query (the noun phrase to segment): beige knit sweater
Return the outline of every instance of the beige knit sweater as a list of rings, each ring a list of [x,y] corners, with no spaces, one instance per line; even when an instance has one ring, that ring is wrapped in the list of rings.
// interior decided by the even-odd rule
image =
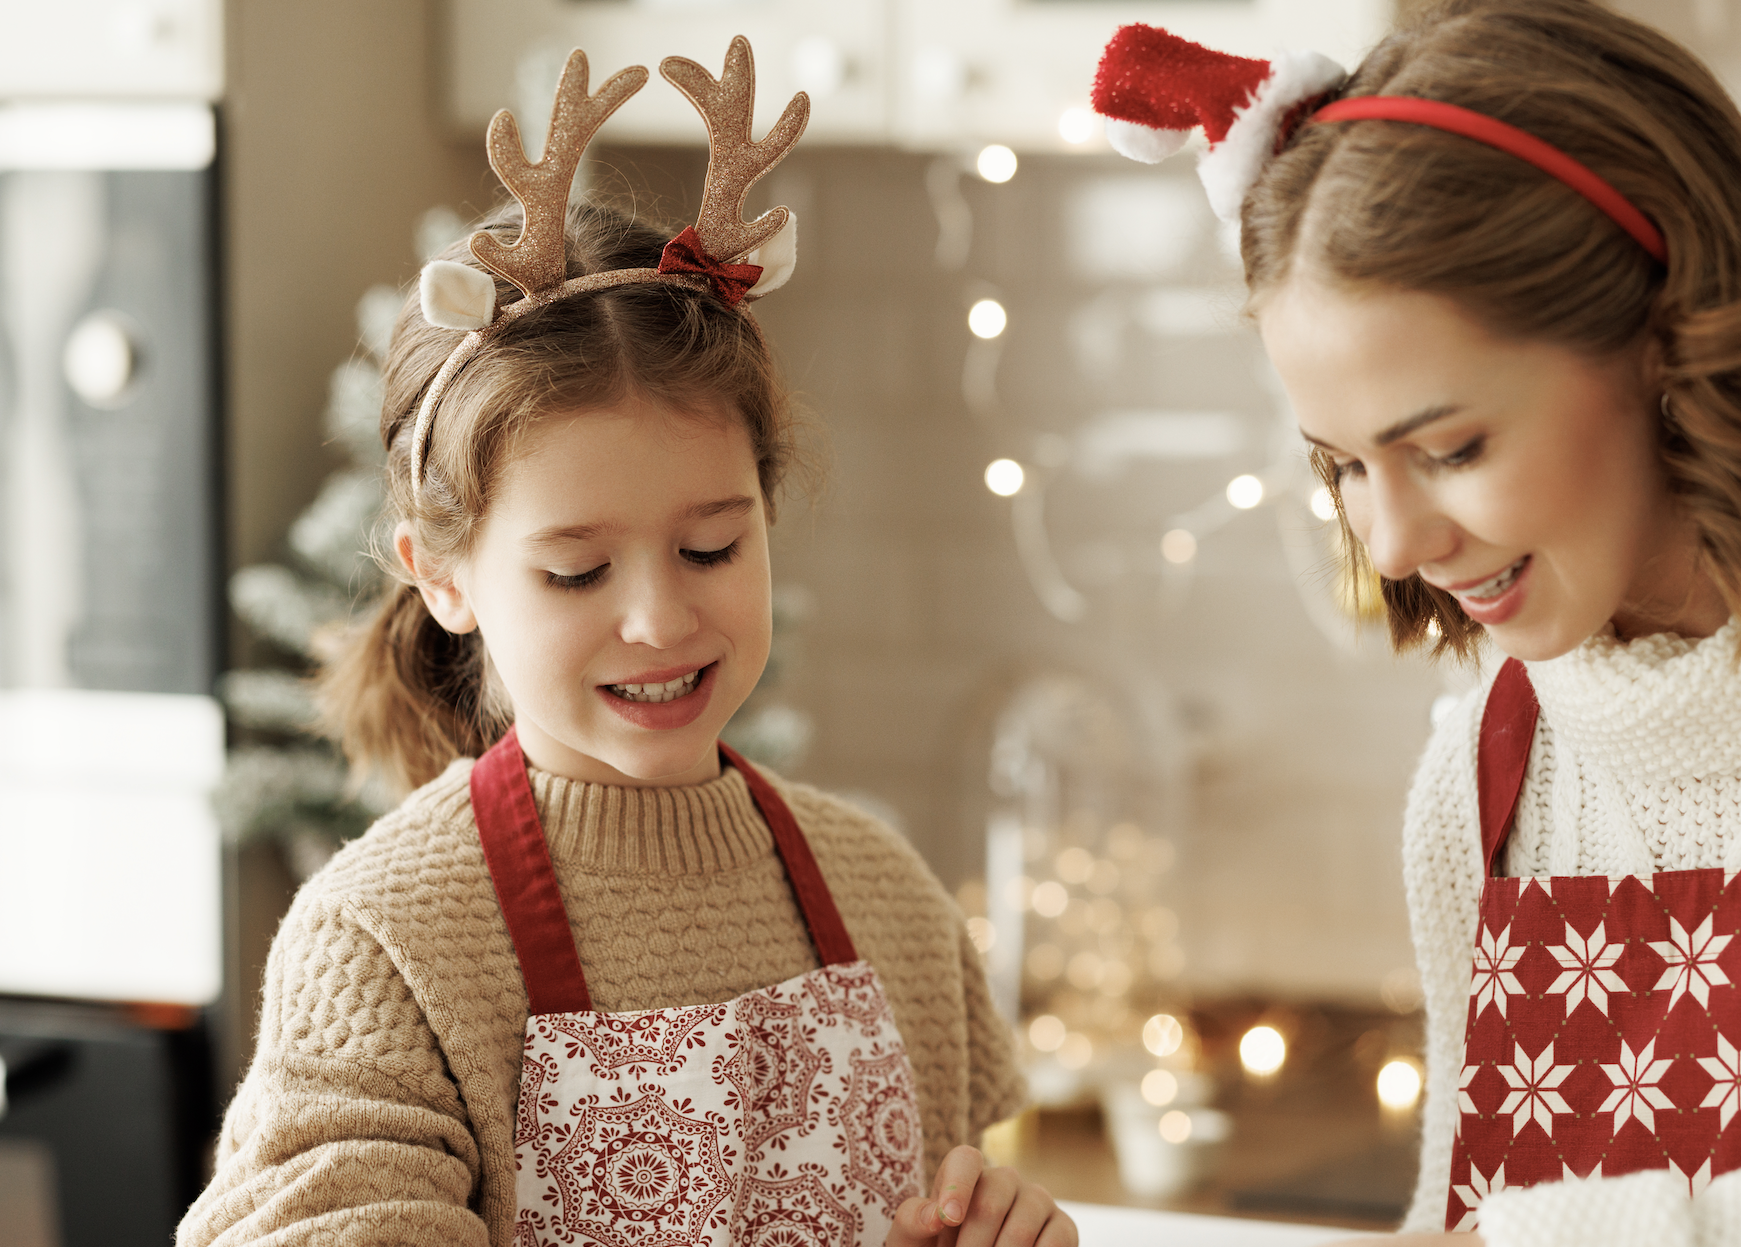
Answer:
[[[513,1125],[528,997],[481,852],[469,797],[468,758],[411,796],[303,887],[279,931],[268,962],[256,1057],[225,1118],[214,1180],[181,1223],[180,1247],[252,1243],[509,1247],[515,1200]],[[605,788],[532,771],[534,792],[595,1007],[607,1012],[720,1002],[817,968],[816,957],[772,841],[740,774],[728,768],[716,781],[678,789]],[[960,912],[914,851],[883,824],[819,791],[772,777],[805,832],[859,953],[880,973],[915,1070],[928,1170],[949,1150],[1019,1108],[1023,1093],[1007,1028],[995,1013]]]

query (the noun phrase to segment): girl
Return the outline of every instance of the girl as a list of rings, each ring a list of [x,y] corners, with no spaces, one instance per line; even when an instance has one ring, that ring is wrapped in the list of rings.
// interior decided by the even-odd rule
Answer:
[[[1349,537],[1356,576],[1379,575],[1392,641],[1465,658],[1486,642],[1499,653],[1489,680],[1437,726],[1410,794],[1404,825],[1405,884],[1426,998],[1428,1086],[1419,1181],[1404,1230],[1521,1244],[1741,1244],[1741,899],[1733,883],[1741,855],[1741,349],[1741,116],[1706,68],[1662,35],[1583,0],[1453,0],[1381,43],[1351,75],[1299,53],[1268,63],[1222,58],[1149,29],[1120,32],[1097,85],[1117,141],[1153,157],[1198,118],[1210,133],[1204,180],[1239,221],[1252,310]]]
[[[667,61],[663,71],[701,107],[716,144],[701,221],[675,239],[597,205],[567,206],[585,138],[647,78],[627,70],[589,96],[584,56],[571,57],[541,163],[528,165],[505,113],[491,126],[491,160],[521,202],[428,268],[392,339],[382,426],[402,585],[324,677],[329,703],[353,758],[417,790],[301,890],[273,945],[255,1060],[226,1117],[214,1181],[183,1222],[180,1242],[414,1244],[917,1243],[942,1239],[1074,1247],[1074,1228],[1043,1191],[983,1162],[967,1143],[1021,1102],[1007,1030],[995,1015],[961,916],[917,856],[893,832],[839,800],[753,769],[717,739],[762,672],[771,637],[768,525],[792,454],[791,415],[765,341],[740,299],[775,287],[791,265],[776,241],[787,211],[743,223],[742,192],[798,138],[802,97],[761,144],[748,145],[749,52],[736,41],[720,83],[692,62]]]

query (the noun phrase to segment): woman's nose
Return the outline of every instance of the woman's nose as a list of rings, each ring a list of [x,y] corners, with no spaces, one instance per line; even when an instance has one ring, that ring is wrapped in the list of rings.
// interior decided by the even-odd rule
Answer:
[[[1374,472],[1369,478],[1363,526],[1351,507],[1350,521],[1367,552],[1374,569],[1387,579],[1403,580],[1417,572],[1422,566],[1447,558],[1455,546],[1455,528],[1439,510],[1430,494],[1405,477]]]
[[[633,578],[619,632],[624,643],[646,645],[658,649],[672,649],[694,633],[699,625],[697,612],[683,590],[682,578],[668,571],[649,569]]]

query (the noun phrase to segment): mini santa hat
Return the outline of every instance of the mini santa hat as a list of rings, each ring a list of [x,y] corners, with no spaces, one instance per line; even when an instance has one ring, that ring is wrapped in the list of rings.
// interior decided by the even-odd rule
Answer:
[[[1200,160],[1199,173],[1218,218],[1236,222],[1245,196],[1304,104],[1330,91],[1346,77],[1346,70],[1327,57],[1313,51],[1287,51],[1268,61],[1222,54],[1152,26],[1134,24],[1121,27],[1107,46],[1097,71],[1092,97],[1095,110],[1105,118],[1107,138],[1122,155],[1152,164],[1180,150],[1194,127],[1202,126],[1210,147]]]

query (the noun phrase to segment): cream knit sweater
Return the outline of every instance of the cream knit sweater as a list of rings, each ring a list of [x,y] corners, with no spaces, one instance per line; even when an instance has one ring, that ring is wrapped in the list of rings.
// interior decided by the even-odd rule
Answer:
[[[323,1247],[510,1247],[515,1198],[513,1124],[528,998],[483,859],[469,800],[470,759],[457,762],[341,853],[300,891],[272,946],[255,1059],[225,1117],[214,1180],[181,1223],[180,1247],[313,1244]],[[533,771],[534,792],[595,1007],[615,1011],[718,1002],[817,968],[816,957],[765,824],[738,772],[728,769],[715,781],[683,789],[634,789],[582,784]],[[824,793],[772,777],[805,832],[859,953],[878,969],[914,1067],[928,1169],[948,1150],[1019,1108],[1023,1094],[1008,1030],[995,1013],[961,914],[915,852],[884,825]]]
[[[1713,637],[1696,643],[1665,634],[1625,643],[1601,634],[1559,659],[1526,665],[1542,708],[1505,864],[1508,876],[1635,874],[1701,868],[1741,869],[1741,673],[1734,664],[1739,628],[1734,619]],[[1405,1230],[1436,1231],[1444,1225],[1482,865],[1475,774],[1476,748],[1490,680],[1461,701],[1435,730],[1410,791],[1404,830],[1405,885],[1427,1010],[1427,1087],[1420,1176]],[[1487,1200],[1479,1211],[1480,1232],[1491,1247],[1738,1247],[1741,1243],[1740,1171],[1719,1177],[1694,1200],[1674,1175],[1656,1172],[1502,1192]]]

